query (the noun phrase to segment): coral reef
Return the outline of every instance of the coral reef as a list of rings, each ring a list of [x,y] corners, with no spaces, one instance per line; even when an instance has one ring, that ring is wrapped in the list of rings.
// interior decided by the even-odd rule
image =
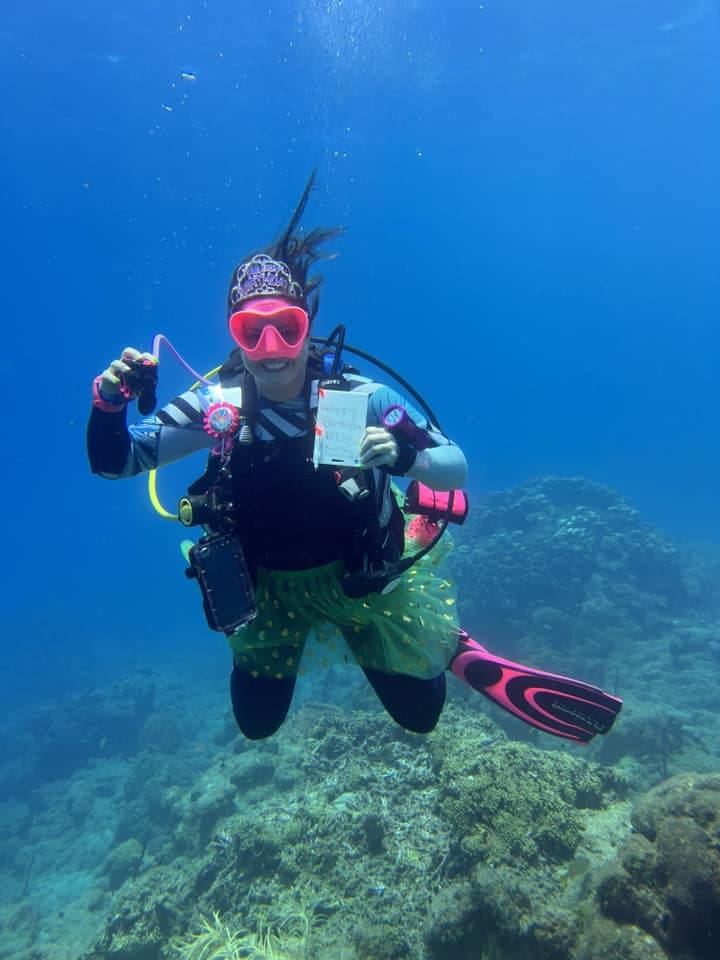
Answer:
[[[32,724],[3,727],[3,798],[0,804],[0,957],[15,960],[259,960],[264,957],[322,960],[638,960],[705,960],[718,955],[719,820],[720,648],[720,554],[708,548],[676,547],[649,526],[614,491],[574,478],[547,478],[487,499],[457,536],[454,566],[464,587],[463,620],[501,653],[604,684],[626,700],[612,734],[581,750],[545,737],[451,680],[448,705],[434,733],[420,738],[401,730],[383,713],[358,671],[337,666],[300,682],[293,714],[269,742],[251,743],[238,736],[225,700],[226,661],[219,657],[211,683],[141,673],[38,712]]]
[[[178,857],[166,869],[150,868],[126,884],[112,920],[86,960],[168,960],[230,941],[227,956],[260,957],[268,946],[280,957],[301,956],[321,960],[411,960],[476,957],[479,950],[513,949],[514,954],[572,960],[582,931],[577,904],[589,889],[591,870],[610,858],[628,831],[627,782],[619,772],[557,751],[547,752],[509,741],[498,727],[479,713],[469,725],[466,713],[450,705],[441,727],[425,740],[410,736],[381,716],[308,705],[293,717],[293,725],[268,747],[238,743],[238,751],[214,764],[195,789],[224,796],[226,784],[244,784],[230,815],[217,808],[217,820],[204,852]],[[207,808],[198,797],[194,803],[162,808],[172,833],[207,832]],[[288,763],[300,768],[302,780],[286,776]],[[273,776],[269,777],[267,759],[272,758]],[[178,838],[176,850],[188,849]]]
[[[628,838],[615,862],[607,870],[598,891],[603,914],[621,924],[630,924],[643,930],[674,960],[711,960],[720,954],[720,775],[698,775],[682,774],[654,788],[636,804],[632,817],[635,833]]]
[[[126,840],[114,848],[108,856],[102,868],[108,879],[111,889],[118,889],[123,883],[136,874],[143,860],[144,851],[141,843],[132,837]]]
[[[471,960],[480,945],[483,957],[508,956],[522,960],[706,960],[717,957],[720,940],[720,775],[683,775],[671,778],[638,799],[632,813],[633,834],[627,831],[615,858],[608,858],[608,849],[592,841],[592,830],[599,828],[594,840],[612,835],[616,845],[623,831],[607,831],[611,821],[594,816],[585,820],[582,855],[566,863],[558,873],[520,869],[509,863],[493,868],[483,862],[466,877],[459,876],[439,893],[432,906],[426,934],[431,956],[448,960]],[[624,819],[622,808],[615,805],[608,810]]]
[[[688,739],[697,740],[697,736],[686,728],[681,714],[661,705],[648,704],[637,708],[631,713],[626,714],[612,737],[600,744],[597,755],[605,763],[619,762],[624,756],[635,756],[648,770],[652,770],[662,779],[666,779],[673,758],[681,753]]]
[[[512,658],[587,679],[622,697],[626,704],[614,735],[603,743],[598,758],[606,762],[632,762],[637,783],[647,785],[684,770],[713,770],[719,762],[715,745],[720,737],[720,687],[715,680],[720,654],[720,592],[717,587],[720,552],[717,548],[679,545],[643,521],[627,501],[615,491],[581,478],[546,477],[491,495],[472,511],[466,525],[456,534],[457,548],[449,557],[458,583],[462,620],[468,631],[493,649],[499,649]],[[530,737],[520,724],[497,718],[514,738]]]
[[[251,933],[235,929],[224,922],[215,912],[210,920],[202,916],[197,930],[173,941],[171,945],[179,960],[299,960],[305,956],[305,942],[312,920],[300,910],[277,921],[259,922],[257,930]]]
[[[0,800],[16,792],[28,791],[50,781],[67,777],[74,771],[86,767],[93,758],[106,758],[118,755],[131,755],[137,752],[143,726],[153,710],[154,684],[145,676],[127,676],[119,679],[108,687],[68,699],[60,706],[49,706],[35,710],[31,723],[31,735],[13,745],[16,758],[0,787]]]
[[[98,881],[114,888],[100,901],[108,916],[92,949],[72,955],[87,960],[257,960],[300,960],[504,960],[708,960],[691,936],[700,929],[699,943],[715,937],[716,893],[720,775],[675,778],[636,802],[631,825],[628,781],[620,769],[590,762],[584,754],[514,742],[491,720],[462,703],[450,703],[437,730],[425,739],[406,734],[381,713],[350,712],[308,702],[272,742],[254,745],[237,738],[229,749],[215,751],[184,789],[151,769],[156,760],[137,759],[131,793],[145,776],[153,802],[124,810],[112,849],[99,870]],[[27,902],[1,917],[13,960],[48,960],[56,954],[37,948],[38,917]]]
[[[243,935],[225,924],[217,913],[213,913],[211,920],[201,916],[197,930],[177,938],[173,941],[172,946],[182,960],[241,960],[248,955],[242,945]]]
[[[458,537],[459,546],[454,563],[461,598],[472,598],[464,607],[474,622],[495,636],[511,638],[529,634],[541,640],[548,635],[567,648],[581,639],[585,647],[597,637],[606,649],[616,630],[626,637],[630,626],[639,634],[653,629],[657,623],[688,609],[689,597],[678,551],[665,535],[641,522],[635,509],[615,491],[581,478],[545,477],[510,490],[489,495],[473,512]]]
[[[562,862],[573,857],[583,830],[582,810],[599,809],[627,794],[627,783],[618,771],[593,764],[579,765],[569,754],[541,752],[527,745],[509,741],[504,737],[491,741],[494,749],[477,750],[477,738],[467,738],[447,723],[432,741],[431,749],[439,765],[439,804],[444,818],[450,825],[466,865],[481,860],[492,866],[510,863]]]

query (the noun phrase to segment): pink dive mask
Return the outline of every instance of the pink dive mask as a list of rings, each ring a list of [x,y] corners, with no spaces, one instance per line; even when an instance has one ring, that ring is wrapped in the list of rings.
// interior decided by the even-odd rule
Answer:
[[[260,361],[278,359],[296,359],[300,354],[309,331],[309,318],[307,312],[301,307],[290,304],[284,299],[273,297],[261,297],[247,301],[242,308],[231,315],[228,322],[231,335],[246,355],[253,361]]]

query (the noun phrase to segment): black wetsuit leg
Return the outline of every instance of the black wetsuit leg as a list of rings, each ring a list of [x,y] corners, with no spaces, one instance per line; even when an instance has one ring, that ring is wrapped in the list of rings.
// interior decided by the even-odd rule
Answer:
[[[256,740],[269,737],[282,725],[290,707],[295,685],[295,677],[253,677],[251,673],[241,670],[234,664],[230,680],[230,688],[233,713],[241,732],[249,739]]]
[[[406,729],[418,733],[428,733],[434,729],[444,706],[446,691],[446,673],[430,679],[423,679],[402,675],[389,675],[373,669],[363,668],[367,678],[384,707],[397,723]]]

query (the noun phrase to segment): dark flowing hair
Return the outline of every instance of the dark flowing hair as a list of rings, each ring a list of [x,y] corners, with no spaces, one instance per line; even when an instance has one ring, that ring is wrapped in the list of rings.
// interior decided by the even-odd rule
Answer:
[[[228,316],[238,307],[232,301],[232,292],[240,267],[257,254],[264,254],[285,264],[289,270],[293,281],[299,285],[301,292],[298,301],[307,311],[311,321],[315,317],[319,304],[319,288],[323,280],[322,275],[307,276],[310,270],[320,259],[332,259],[336,254],[319,252],[321,245],[340,236],[344,231],[344,227],[338,226],[329,228],[319,227],[312,230],[307,233],[299,226],[316,180],[316,170],[312,170],[301,197],[287,226],[278,239],[269,246],[246,256],[236,266],[231,277],[228,293]]]

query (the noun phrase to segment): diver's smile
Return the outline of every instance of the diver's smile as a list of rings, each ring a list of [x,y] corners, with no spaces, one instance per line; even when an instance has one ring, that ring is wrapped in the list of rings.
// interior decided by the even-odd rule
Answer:
[[[296,398],[301,394],[305,380],[310,340],[306,339],[300,354],[295,358],[276,356],[253,360],[244,353],[243,360],[246,369],[255,379],[259,392],[273,402],[282,402]]]

